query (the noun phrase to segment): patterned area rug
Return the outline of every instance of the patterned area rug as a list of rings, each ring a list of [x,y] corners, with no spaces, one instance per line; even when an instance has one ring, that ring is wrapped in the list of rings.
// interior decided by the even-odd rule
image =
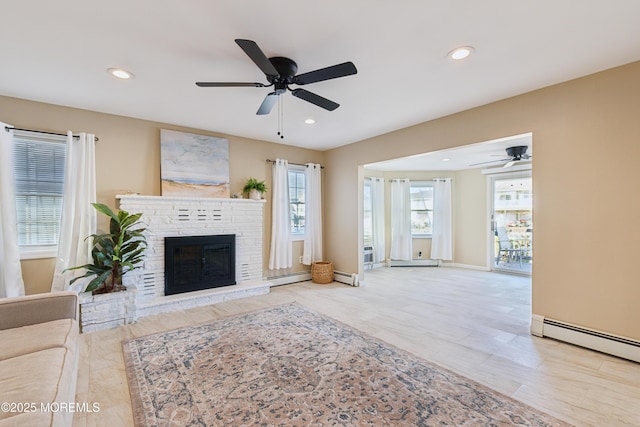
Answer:
[[[567,424],[459,375],[425,361],[334,320],[310,311],[298,304],[290,304],[223,319],[210,323],[137,338],[123,344],[136,426],[357,426],[468,426],[567,426]]]

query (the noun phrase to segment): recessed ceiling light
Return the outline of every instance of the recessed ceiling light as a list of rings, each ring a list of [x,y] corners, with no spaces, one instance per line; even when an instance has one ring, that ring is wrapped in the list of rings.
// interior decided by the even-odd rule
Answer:
[[[117,68],[109,68],[107,71],[112,75],[117,78],[122,79],[128,79],[133,78],[133,74],[123,69]]]
[[[452,160],[449,158],[445,158],[441,159],[441,161],[446,162]]]
[[[306,124],[314,124],[315,122],[315,120],[311,118],[307,118],[305,121]]]
[[[449,52],[448,57],[453,60],[459,60],[467,58],[467,57],[473,53],[475,49],[473,47],[469,46],[463,46],[455,49]]]

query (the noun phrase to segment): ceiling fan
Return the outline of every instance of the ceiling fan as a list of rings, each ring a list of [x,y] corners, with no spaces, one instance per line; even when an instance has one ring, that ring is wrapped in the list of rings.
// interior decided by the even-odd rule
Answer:
[[[475,166],[485,164],[495,163],[506,162],[503,166],[503,168],[507,168],[513,166],[517,162],[524,160],[528,160],[532,158],[533,155],[527,154],[528,146],[515,146],[504,149],[509,157],[502,159],[493,161],[477,163],[468,166]]]
[[[293,60],[283,57],[274,57],[268,58],[254,41],[241,39],[234,40],[240,47],[259,68],[264,73],[269,84],[257,83],[229,82],[195,82],[198,87],[274,87],[274,91],[268,93],[257,111],[256,115],[264,115],[269,114],[279,97],[288,90],[296,97],[316,105],[327,110],[332,111],[339,107],[339,104],[304,89],[299,88],[291,89],[289,85],[303,85],[346,76],[356,74],[357,70],[353,62],[347,62],[297,75],[297,65]]]

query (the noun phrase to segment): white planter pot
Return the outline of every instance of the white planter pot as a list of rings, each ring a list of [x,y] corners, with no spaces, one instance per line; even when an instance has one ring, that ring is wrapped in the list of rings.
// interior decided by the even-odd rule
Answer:
[[[106,329],[122,325],[133,323],[136,321],[136,296],[137,292],[136,288],[129,288],[125,291],[112,293],[94,295],[90,292],[84,292],[79,294],[80,311],[80,323],[82,332],[89,332]]]
[[[262,193],[255,189],[251,189],[249,193],[249,199],[256,200],[260,200]]]

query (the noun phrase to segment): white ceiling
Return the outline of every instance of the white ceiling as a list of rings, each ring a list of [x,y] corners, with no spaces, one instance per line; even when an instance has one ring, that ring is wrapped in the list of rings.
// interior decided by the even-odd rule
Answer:
[[[251,2],[234,0],[115,0],[100,2],[81,0],[36,1],[12,0],[3,3],[3,22],[0,26],[0,94],[9,96],[180,125],[215,132],[325,150],[640,59],[640,0],[547,0],[525,1],[503,0],[396,0],[326,0],[318,2],[267,0]],[[306,85],[307,89],[342,105],[331,113],[288,94],[284,96],[284,140],[279,140],[276,108],[269,117],[254,114],[270,88],[196,88],[195,81],[239,81],[267,83],[263,74],[234,42],[237,37],[256,41],[267,56],[286,56],[295,60],[301,73],[351,60],[359,70],[357,75]],[[460,45],[474,45],[476,54],[461,63],[447,59],[447,52]],[[105,72],[108,67],[122,67],[136,74],[131,81],[118,81]],[[315,125],[303,124],[308,116],[317,120]]]

